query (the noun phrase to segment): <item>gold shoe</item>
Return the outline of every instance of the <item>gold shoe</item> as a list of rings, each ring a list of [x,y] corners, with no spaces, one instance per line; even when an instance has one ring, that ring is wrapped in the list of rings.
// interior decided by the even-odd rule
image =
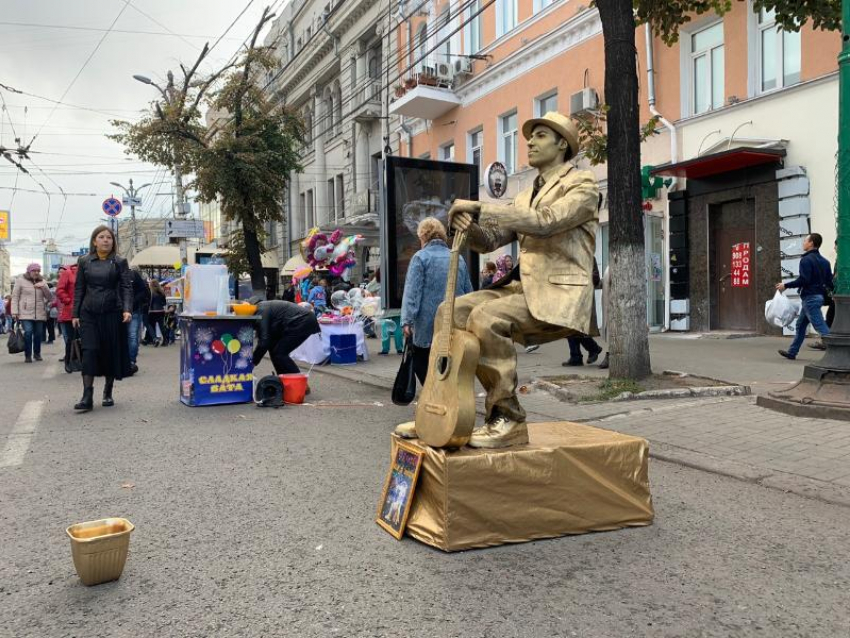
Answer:
[[[487,422],[484,427],[473,431],[468,445],[474,448],[495,449],[528,444],[529,440],[526,422],[517,422],[500,416]]]
[[[415,428],[415,421],[398,424],[394,430],[395,435],[405,439],[414,439],[419,438]]]

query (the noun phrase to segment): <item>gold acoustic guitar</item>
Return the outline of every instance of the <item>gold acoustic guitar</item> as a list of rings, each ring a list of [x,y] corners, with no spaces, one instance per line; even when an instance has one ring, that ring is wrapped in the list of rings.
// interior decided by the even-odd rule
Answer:
[[[427,378],[419,398],[415,416],[415,426],[418,438],[432,447],[461,447],[468,442],[473,430],[476,418],[474,388],[475,375],[481,346],[474,335],[455,326],[454,310],[460,251],[466,239],[466,231],[458,231],[455,235],[450,257],[450,264],[445,294],[446,308],[441,325],[437,327],[430,355]]]

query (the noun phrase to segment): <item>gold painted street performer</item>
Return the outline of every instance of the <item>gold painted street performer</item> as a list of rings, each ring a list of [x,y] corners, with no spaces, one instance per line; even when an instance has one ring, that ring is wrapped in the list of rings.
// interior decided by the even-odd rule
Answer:
[[[578,130],[569,117],[551,111],[542,117],[525,122],[521,131],[527,140],[529,163],[539,171],[532,187],[518,194],[513,204],[508,205],[456,199],[450,211],[450,225],[456,231],[467,231],[472,250],[486,254],[517,240],[520,246],[519,265],[487,289],[462,296],[455,300],[455,326],[474,335],[480,343],[480,353],[475,374],[486,390],[486,421],[473,429],[468,445],[479,448],[499,448],[528,443],[526,415],[518,400],[515,341],[526,346],[559,340],[569,336],[598,334],[592,315],[594,288],[592,276],[598,215],[598,185],[592,173],[578,169],[568,162],[579,153]],[[395,434],[406,437],[416,436],[414,424],[401,424]],[[435,325],[440,327],[445,302],[438,312]]]

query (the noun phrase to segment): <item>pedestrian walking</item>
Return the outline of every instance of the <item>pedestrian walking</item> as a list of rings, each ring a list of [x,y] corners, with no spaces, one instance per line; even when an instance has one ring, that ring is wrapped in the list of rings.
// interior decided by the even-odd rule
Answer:
[[[290,356],[292,351],[296,349],[312,335],[321,332],[318,321],[312,310],[290,302],[279,300],[263,301],[257,296],[249,299],[249,303],[257,305],[256,315],[260,316],[260,322],[256,328],[257,336],[253,354],[253,366],[257,367],[268,351],[276,374],[296,374],[301,371]]]
[[[117,255],[117,240],[109,227],[103,225],[96,227],[91,236],[89,254],[80,258],[76,279],[72,323],[80,331],[82,343],[82,374],[84,390],[82,399],[73,407],[77,410],[88,411],[93,408],[94,376],[105,376],[102,404],[106,408],[114,405],[113,392],[114,380],[124,378],[130,371],[127,326],[132,319],[133,299],[132,277],[126,259]]]
[[[446,298],[446,285],[451,252],[447,244],[447,233],[444,225],[434,217],[427,217],[418,224],[417,234],[422,248],[412,256],[406,276],[402,302],[401,324],[405,338],[412,338],[414,371],[420,383],[424,385],[427,374],[437,309]],[[473,291],[466,263],[461,256],[459,263],[455,294],[459,296]]]
[[[803,246],[805,253],[801,259],[797,278],[787,283],[778,283],[775,288],[781,292],[789,288],[799,289],[802,306],[796,326],[795,338],[788,350],[778,350],[780,355],[791,360],[795,359],[805,339],[809,324],[823,337],[831,332],[823,317],[822,312],[826,297],[833,290],[833,277],[830,263],[818,252],[822,242],[822,235],[813,232],[804,239]]]
[[[599,356],[603,352],[603,348],[597,343],[593,337],[584,335],[586,336],[575,336],[567,338],[570,356],[568,360],[562,363],[563,366],[582,366],[584,362],[581,350],[582,346],[588,353],[587,364],[591,365],[597,361]],[[603,287],[597,264],[596,259],[594,259],[592,277],[595,290],[599,290]],[[592,309],[591,325],[595,327],[596,321],[596,309],[595,300]]]
[[[55,295],[55,287],[49,284],[48,285],[51,295],[51,301],[47,302],[46,338],[48,345],[52,345],[55,341],[56,335],[56,325],[59,313],[59,309]]]
[[[11,310],[11,295],[7,294],[4,298],[4,303],[5,319],[6,329],[9,333],[13,329],[14,321]]]
[[[152,279],[150,282],[150,289],[151,295],[148,316],[149,336],[156,348],[160,345],[168,345],[166,341],[166,329],[164,323],[165,317],[166,295],[159,281]],[[157,339],[157,328],[158,326],[161,337]]]
[[[59,278],[56,289],[56,296],[61,305],[60,312],[57,321],[65,344],[65,348],[63,360],[66,373],[73,372],[70,365],[71,361],[71,347],[74,339],[78,337],[77,332],[72,323],[73,316],[74,292],[78,266],[75,264],[60,270]]]
[[[11,301],[11,311],[15,320],[20,322],[24,331],[24,348],[25,360],[28,364],[34,361],[42,361],[41,350],[42,339],[44,335],[44,325],[47,319],[47,305],[51,299],[51,295],[47,282],[41,277],[41,266],[34,262],[27,267],[25,274],[17,278],[14,285]]]
[[[128,340],[130,367],[130,375],[135,374],[138,370],[137,361],[141,335],[151,303],[151,290],[138,268],[131,268],[133,295],[133,304],[132,317],[129,327]]]

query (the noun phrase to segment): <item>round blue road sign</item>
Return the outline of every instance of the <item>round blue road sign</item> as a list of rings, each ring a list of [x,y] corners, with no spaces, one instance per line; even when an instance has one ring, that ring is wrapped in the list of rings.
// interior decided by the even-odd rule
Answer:
[[[102,205],[102,209],[105,214],[111,217],[115,217],[122,212],[122,205],[120,201],[113,197],[105,199]]]

